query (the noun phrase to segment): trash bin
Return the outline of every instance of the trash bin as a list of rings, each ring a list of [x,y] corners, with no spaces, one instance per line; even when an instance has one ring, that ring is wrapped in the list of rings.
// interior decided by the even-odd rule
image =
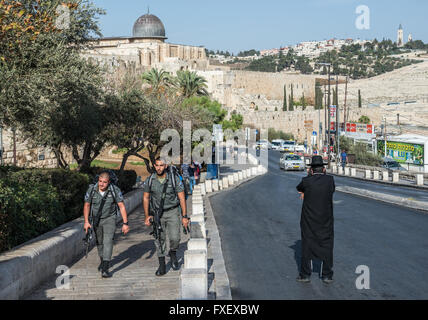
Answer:
[[[207,167],[207,173],[206,180],[218,179],[218,164],[208,164]]]

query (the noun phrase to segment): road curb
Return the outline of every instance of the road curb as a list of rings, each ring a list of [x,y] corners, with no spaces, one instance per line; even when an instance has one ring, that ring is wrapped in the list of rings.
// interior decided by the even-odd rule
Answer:
[[[336,191],[360,196],[384,202],[401,206],[421,211],[428,212],[428,202],[414,200],[410,198],[406,198],[377,192],[370,191],[363,189],[345,186],[337,186]]]
[[[428,192],[428,186],[409,185],[407,184],[399,183],[395,183],[387,181],[370,179],[363,178],[350,176],[342,175],[336,173],[332,173],[330,169],[327,173],[334,176],[348,178],[361,181],[367,181],[390,186],[395,186],[411,188],[421,190],[427,190]]]

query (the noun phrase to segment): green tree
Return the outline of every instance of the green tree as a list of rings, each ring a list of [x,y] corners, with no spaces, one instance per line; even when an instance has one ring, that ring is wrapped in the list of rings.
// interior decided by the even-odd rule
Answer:
[[[291,93],[289,99],[289,111],[294,111],[294,99],[293,84],[291,84]]]
[[[283,111],[287,111],[287,98],[286,85],[284,85],[284,91],[283,106]]]
[[[172,86],[173,81],[170,74],[164,70],[163,69],[159,70],[153,68],[149,71],[143,73],[142,77],[143,83],[147,83],[150,84],[151,88],[150,92],[159,93],[164,93],[168,88]]]
[[[358,107],[361,108],[362,108],[362,103],[361,90],[358,90]]]
[[[89,63],[80,57],[81,50],[90,47],[90,41],[94,35],[101,36],[97,23],[97,16],[104,13],[89,1],[72,0],[65,4],[70,11],[70,23],[64,28],[56,28],[55,23],[57,17],[56,8],[64,3],[55,0],[37,1],[27,0],[19,1],[0,0],[0,11],[1,26],[0,35],[0,108],[0,124],[15,128],[20,132],[23,139],[29,139],[29,143],[36,147],[51,147],[61,167],[67,167],[68,163],[64,160],[63,151],[66,146],[70,149],[81,170],[89,167],[91,161],[99,152],[107,139],[104,128],[109,122],[103,91],[105,85],[100,68]]]
[[[366,124],[370,124],[370,118],[367,116],[364,115],[360,117],[358,121],[360,123]]]
[[[183,97],[188,98],[192,96],[208,96],[207,87],[207,82],[205,78],[198,76],[196,72],[186,71],[177,71],[177,76],[175,80],[175,84],[177,88]]]

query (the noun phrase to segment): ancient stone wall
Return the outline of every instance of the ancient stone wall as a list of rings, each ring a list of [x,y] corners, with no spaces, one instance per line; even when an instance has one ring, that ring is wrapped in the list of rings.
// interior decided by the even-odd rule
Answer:
[[[57,161],[53,152],[48,149],[42,148],[31,148],[29,143],[21,140],[19,132],[16,132],[15,145],[16,143],[16,165],[20,167],[57,168]],[[14,139],[12,130],[3,128],[2,133],[2,142],[0,143],[3,147],[3,163],[6,165],[14,165]],[[65,158],[71,162],[71,156],[70,154]]]

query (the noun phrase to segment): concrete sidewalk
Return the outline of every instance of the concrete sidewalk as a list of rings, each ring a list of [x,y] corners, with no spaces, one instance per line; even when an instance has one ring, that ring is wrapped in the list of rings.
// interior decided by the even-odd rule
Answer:
[[[144,215],[142,205],[129,215],[130,232],[125,236],[121,233],[121,223],[116,231],[114,248],[110,271],[114,277],[107,279],[102,279],[100,274],[97,270],[99,263],[97,249],[93,247],[86,260],[84,256],[70,267],[70,289],[57,289],[55,283],[59,274],[45,283],[26,298],[32,300],[105,300],[109,299],[120,300],[136,299],[153,300],[174,300],[180,298],[179,283],[180,271],[175,271],[171,268],[169,257],[167,257],[167,274],[161,277],[155,275],[158,265],[158,260],[155,249],[153,236],[149,235],[153,227],[144,226]],[[188,235],[183,235],[178,253],[179,263],[183,265],[183,255],[187,245]],[[187,202],[191,211],[190,197]],[[85,245],[82,240],[82,247]]]

